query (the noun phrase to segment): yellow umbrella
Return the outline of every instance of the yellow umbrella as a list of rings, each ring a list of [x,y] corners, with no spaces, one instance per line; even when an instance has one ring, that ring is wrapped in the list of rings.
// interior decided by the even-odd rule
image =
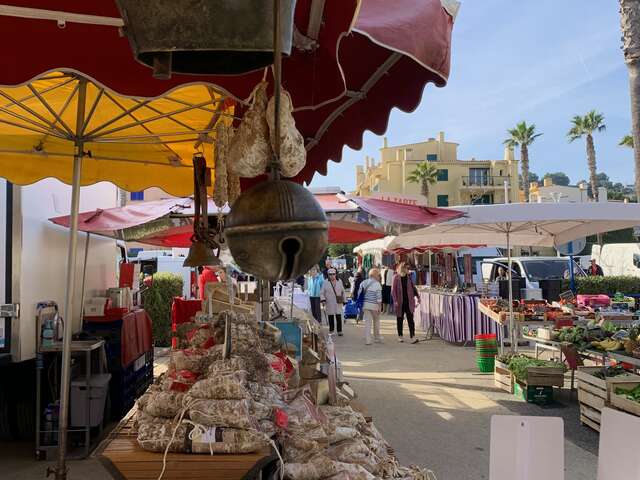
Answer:
[[[158,98],[140,98],[121,96],[90,80],[73,72],[52,72],[21,86],[0,88],[0,175],[15,184],[26,185],[51,176],[69,184],[73,183],[74,158],[82,158],[80,185],[88,185],[101,181],[110,181],[126,191],[139,191],[154,186],[176,196],[189,196],[193,190],[192,155],[199,150],[204,153],[208,164],[212,165],[212,148],[206,144],[214,140],[212,132],[219,121],[231,122],[233,118],[233,101],[226,101],[221,93],[206,85],[189,85],[175,89]]]

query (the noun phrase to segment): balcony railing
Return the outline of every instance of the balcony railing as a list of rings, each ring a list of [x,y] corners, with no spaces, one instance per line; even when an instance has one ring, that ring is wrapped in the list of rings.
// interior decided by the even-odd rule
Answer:
[[[480,188],[485,187],[495,187],[504,188],[504,182],[507,181],[510,187],[510,177],[506,176],[488,176],[465,176],[461,177],[461,183],[462,187],[467,187],[471,188],[480,187]]]

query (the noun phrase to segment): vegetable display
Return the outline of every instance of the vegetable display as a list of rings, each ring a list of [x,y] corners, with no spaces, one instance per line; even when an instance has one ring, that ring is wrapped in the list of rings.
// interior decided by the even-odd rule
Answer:
[[[565,364],[555,361],[549,361],[536,359],[524,356],[517,356],[512,358],[509,364],[509,370],[513,373],[516,380],[523,382],[526,381],[528,374],[528,369],[532,367],[560,368],[565,369]]]
[[[622,396],[627,399],[633,401],[640,403],[640,384],[631,390],[627,390],[623,388],[616,388],[615,393]]]
[[[592,373],[593,376],[602,380],[606,378],[610,378],[628,374],[628,373],[620,364],[615,366],[609,366],[605,368],[599,370]]]

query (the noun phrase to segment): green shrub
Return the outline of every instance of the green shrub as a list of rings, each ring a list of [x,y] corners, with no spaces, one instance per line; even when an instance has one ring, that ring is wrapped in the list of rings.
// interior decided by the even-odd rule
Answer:
[[[577,294],[604,294],[613,295],[618,292],[626,294],[640,294],[640,277],[630,276],[591,276],[587,277],[575,277]],[[563,283],[563,289],[568,290],[570,281],[566,280]]]
[[[160,272],[153,275],[153,281],[151,287],[144,292],[142,298],[145,309],[152,320],[152,329],[154,341],[156,346],[166,347],[171,345],[171,309],[173,297],[182,296],[183,284],[183,280],[181,276],[173,273],[164,272]]]

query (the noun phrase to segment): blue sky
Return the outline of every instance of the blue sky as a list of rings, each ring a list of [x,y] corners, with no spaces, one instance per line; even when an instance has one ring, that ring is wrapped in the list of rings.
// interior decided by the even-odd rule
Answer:
[[[565,171],[574,183],[587,177],[584,140],[568,144],[566,137],[572,116],[596,109],[605,115],[607,131],[595,134],[598,168],[614,180],[629,184],[633,183],[633,156],[631,150],[617,145],[621,137],[630,132],[630,120],[627,71],[620,46],[618,2],[611,0],[547,0],[525,1],[501,0],[464,0],[454,27],[452,51],[452,66],[448,85],[442,89],[427,85],[420,106],[412,113],[392,112],[386,135],[391,145],[422,141],[442,130],[448,139],[460,143],[459,158],[502,159],[506,130],[522,120],[535,124],[542,135],[530,149],[531,170],[541,175],[547,172]],[[329,162],[328,176],[315,175],[311,187],[339,186],[346,190],[354,189],[355,165],[364,164],[364,155],[377,156],[383,139],[367,131],[361,151],[344,148],[342,163]]]

